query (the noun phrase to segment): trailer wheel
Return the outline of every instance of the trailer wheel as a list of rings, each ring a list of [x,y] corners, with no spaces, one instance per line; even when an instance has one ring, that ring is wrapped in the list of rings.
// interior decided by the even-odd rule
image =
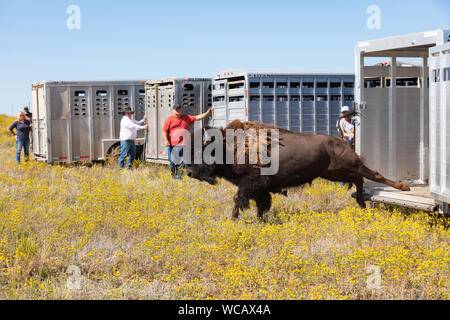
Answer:
[[[120,143],[117,143],[110,147],[110,148],[107,153],[105,160],[105,164],[108,166],[113,167],[117,166],[118,164],[119,159],[121,150]]]
[[[120,143],[116,143],[109,149],[105,159],[105,163],[107,166],[114,167],[118,165],[118,163],[121,151]],[[142,156],[144,151],[144,146],[140,145],[136,146],[136,160],[141,159]]]
[[[144,151],[144,147],[143,145],[140,145],[136,146],[136,160],[138,160],[138,159],[142,161],[142,156]]]

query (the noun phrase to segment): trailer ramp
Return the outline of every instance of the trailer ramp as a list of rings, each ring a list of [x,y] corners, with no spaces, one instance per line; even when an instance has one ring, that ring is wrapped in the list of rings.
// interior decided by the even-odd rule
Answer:
[[[410,191],[401,191],[391,187],[380,187],[364,188],[364,196],[367,201],[382,203],[425,211],[433,212],[438,210],[438,205],[435,200],[431,196],[429,192],[429,185],[422,185],[418,186],[412,186]]]

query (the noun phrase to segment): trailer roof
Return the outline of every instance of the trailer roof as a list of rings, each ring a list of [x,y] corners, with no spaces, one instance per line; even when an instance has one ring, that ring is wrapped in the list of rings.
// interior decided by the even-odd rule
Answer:
[[[37,86],[41,86],[45,84],[50,85],[68,85],[75,86],[82,85],[80,86],[97,85],[122,85],[137,84],[141,84],[143,85],[143,80],[93,80],[95,81],[89,80],[83,80],[77,81],[79,80],[67,81],[51,81],[45,80],[47,81],[42,81],[36,82],[32,84],[33,87]]]
[[[154,84],[172,82],[186,82],[191,81],[189,82],[195,81],[199,81],[203,82],[207,81],[211,81],[211,78],[181,78],[171,77],[173,78],[169,78],[153,79],[145,81],[145,84]]]
[[[221,79],[226,78],[252,75],[265,76],[269,77],[273,76],[277,76],[279,77],[284,76],[288,77],[295,76],[354,76],[354,73],[348,70],[344,71],[319,71],[315,70],[285,71],[280,70],[276,71],[272,70],[256,70],[234,69],[230,69],[221,72],[215,75],[214,79]]]
[[[419,57],[428,54],[428,48],[443,44],[450,41],[450,29],[439,29],[431,31],[378,39],[360,42],[358,42],[355,49],[357,53],[364,53],[364,56],[381,57],[394,55],[404,57]]]

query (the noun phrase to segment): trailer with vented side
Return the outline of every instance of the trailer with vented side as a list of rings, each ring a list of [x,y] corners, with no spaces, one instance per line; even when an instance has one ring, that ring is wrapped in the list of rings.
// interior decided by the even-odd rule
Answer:
[[[439,211],[445,213],[449,212],[450,194],[450,127],[449,74],[450,30],[437,30],[432,31],[360,42],[355,47],[356,64],[355,105],[357,113],[356,122],[356,150],[366,161],[367,165],[389,178],[407,183],[411,186],[411,191],[403,192],[369,181],[365,181],[365,195],[367,200],[428,211]],[[386,63],[373,64],[372,59],[383,59]],[[398,62],[410,59],[417,62],[408,64]]]
[[[224,127],[233,120],[238,119],[242,121],[257,121],[268,124],[272,124],[288,130],[314,134],[322,134],[337,135],[336,123],[340,115],[342,106],[353,106],[354,98],[354,75],[349,72],[274,72],[239,70],[229,70],[217,74],[213,79],[212,103],[214,108],[213,125],[217,127]]]
[[[120,123],[125,107],[131,107],[135,112],[135,118],[142,119],[145,113],[145,93],[144,84],[140,81],[44,81],[32,84],[33,127],[33,152],[36,160],[51,163],[59,162],[68,163],[72,162],[104,160],[112,150],[120,146]],[[144,141],[144,133],[140,132],[136,141],[138,153],[142,153]]]

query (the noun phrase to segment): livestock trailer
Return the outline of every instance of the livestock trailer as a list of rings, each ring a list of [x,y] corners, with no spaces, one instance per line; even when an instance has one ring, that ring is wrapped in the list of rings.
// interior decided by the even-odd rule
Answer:
[[[220,72],[213,79],[212,102],[214,110],[213,125],[217,127],[224,127],[230,122],[236,119],[243,121],[258,121],[262,123],[271,124],[293,131],[315,134],[338,135],[336,125],[342,105],[353,106],[354,100],[354,74],[346,73],[294,72],[290,73],[282,72],[270,72],[239,70]]]
[[[164,143],[162,130],[165,120],[172,115],[174,105],[181,105],[184,114],[197,115],[204,113],[211,107],[211,79],[205,78],[170,78],[166,79],[158,79],[150,80],[145,82],[145,93],[146,97],[145,102],[149,128],[145,150],[145,158],[147,162],[168,164],[168,150]],[[208,118],[204,120],[197,122],[191,127],[191,131],[199,129],[208,122]]]
[[[125,107],[131,107],[135,112],[135,118],[142,119],[145,113],[145,93],[144,84],[140,81],[77,81],[71,82],[45,81],[32,84],[33,120],[33,151],[36,160],[50,163],[59,162],[71,162],[103,160],[112,150],[120,145],[120,122],[123,115],[122,112]],[[137,140],[138,152],[143,150],[144,133],[140,132]]]
[[[355,47],[356,69],[355,108],[359,114],[356,118],[356,151],[365,159],[368,166],[380,172],[391,179],[403,181],[411,185],[411,191],[403,192],[369,181],[365,181],[365,193],[368,200],[428,211],[438,211],[447,213],[450,200],[450,130],[449,73],[450,29],[432,31],[369,41],[359,42]],[[388,63],[373,65],[373,59],[385,59]],[[403,60],[416,61],[410,64],[399,64]]]

